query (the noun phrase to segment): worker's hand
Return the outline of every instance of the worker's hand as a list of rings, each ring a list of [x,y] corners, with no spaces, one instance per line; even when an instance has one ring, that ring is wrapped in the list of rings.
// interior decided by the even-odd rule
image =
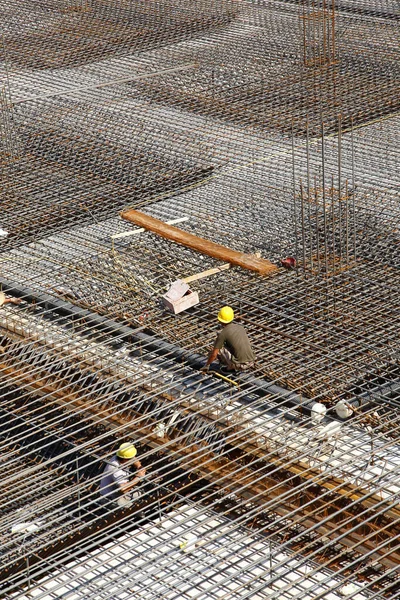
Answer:
[[[209,365],[206,365],[199,370],[203,373],[208,373],[209,369]]]
[[[6,298],[3,303],[4,304],[12,304],[19,305],[22,301],[21,299],[17,298]]]
[[[144,468],[140,469],[137,473],[137,477],[139,477],[140,478],[145,476],[146,474],[146,470],[147,469]]]
[[[19,298],[10,298],[8,301],[13,304],[17,305],[21,304],[22,300]]]

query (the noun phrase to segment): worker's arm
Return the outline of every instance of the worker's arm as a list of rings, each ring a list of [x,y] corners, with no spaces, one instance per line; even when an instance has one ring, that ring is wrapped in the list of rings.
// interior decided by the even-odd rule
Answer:
[[[129,482],[120,484],[120,489],[123,494],[128,493],[131,489],[135,487],[140,480],[140,477],[136,476],[134,479]]]
[[[200,370],[204,371],[208,371],[209,365],[214,361],[217,359],[219,351],[224,346],[225,340],[225,331],[223,328],[219,333],[216,340],[213,348],[209,354],[208,358],[204,367]]]
[[[202,369],[203,370],[208,370],[209,366],[212,362],[216,360],[219,352],[219,349],[214,347],[209,354],[206,363]]]
[[[119,484],[122,493],[126,493],[130,491],[133,487],[135,487],[142,477],[144,477],[146,473],[146,469],[141,467],[141,462],[138,460],[133,463],[137,470],[137,474],[136,475],[133,479],[128,482],[124,482]]]
[[[9,303],[19,305],[21,303],[21,299],[17,298],[6,298],[3,304],[5,304]]]

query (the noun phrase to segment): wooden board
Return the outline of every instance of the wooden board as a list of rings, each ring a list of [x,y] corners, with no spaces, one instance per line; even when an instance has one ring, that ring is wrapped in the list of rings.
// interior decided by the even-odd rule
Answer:
[[[184,282],[188,283],[202,279],[219,273],[230,268],[232,264],[228,263],[226,263],[218,267],[216,267],[196,274],[186,277],[182,279]]]
[[[278,267],[269,261],[255,256],[239,252],[184,231],[138,211],[134,210],[128,210],[121,213],[122,218],[155,233],[160,236],[190,248],[207,255],[258,273],[262,275],[270,274],[277,271]]]

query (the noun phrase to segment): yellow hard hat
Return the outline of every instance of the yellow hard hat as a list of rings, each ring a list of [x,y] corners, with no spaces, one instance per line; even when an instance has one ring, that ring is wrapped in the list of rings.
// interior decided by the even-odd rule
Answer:
[[[135,447],[132,443],[128,442],[122,444],[121,445],[117,452],[117,456],[124,459],[130,459],[135,457],[137,453],[137,451]]]
[[[218,314],[218,320],[223,323],[226,324],[230,323],[234,318],[234,312],[232,308],[228,306],[223,306],[220,310]]]

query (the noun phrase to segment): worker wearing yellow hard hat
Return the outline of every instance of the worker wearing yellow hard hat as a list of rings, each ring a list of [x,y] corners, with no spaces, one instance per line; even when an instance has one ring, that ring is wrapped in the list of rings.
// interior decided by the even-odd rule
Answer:
[[[127,443],[123,443],[119,448],[116,453],[117,457],[121,459],[131,459],[135,457],[137,453],[136,447],[132,444],[128,442]]]
[[[220,310],[217,317],[220,322],[224,324],[227,324],[233,321],[234,317],[234,312],[232,308],[228,306],[223,306]]]
[[[137,450],[132,442],[124,442],[119,447],[114,457],[109,460],[104,470],[102,478],[100,482],[100,492],[102,499],[107,501],[112,502],[121,507],[127,507],[133,502],[132,493],[133,489],[146,474],[146,469],[142,467],[140,460],[132,461],[137,456]],[[128,465],[136,468],[136,473],[133,479],[130,479],[131,475]]]
[[[223,327],[217,337],[213,347],[202,370],[207,371],[212,362],[218,359],[225,367],[229,371],[244,371],[254,367],[255,356],[252,350],[248,336],[243,326],[234,322],[234,312],[232,308],[228,306],[224,306],[220,310],[217,317]]]

